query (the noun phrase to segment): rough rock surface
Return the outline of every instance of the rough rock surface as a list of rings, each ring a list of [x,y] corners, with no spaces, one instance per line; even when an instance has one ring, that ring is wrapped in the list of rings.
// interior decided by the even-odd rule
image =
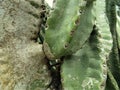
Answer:
[[[44,90],[47,85],[49,84],[51,79],[50,78],[49,72],[46,65],[46,62],[44,54],[42,50],[42,45],[41,45],[36,42],[39,29],[40,18],[39,18],[41,7],[40,9],[41,0],[0,0],[0,90]]]

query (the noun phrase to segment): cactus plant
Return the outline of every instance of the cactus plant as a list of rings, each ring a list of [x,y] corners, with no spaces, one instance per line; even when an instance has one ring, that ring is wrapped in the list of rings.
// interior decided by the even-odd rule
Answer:
[[[106,89],[107,90],[111,88],[107,87],[111,85],[112,89],[118,90],[120,86],[119,71],[120,64],[119,59],[120,39],[119,29],[120,27],[120,21],[119,0],[104,0],[100,1],[98,0],[94,0],[88,1],[86,0],[86,4],[85,4],[82,12],[79,16],[79,21],[78,19],[76,28],[72,32],[72,37],[69,37],[70,33],[66,33],[66,32],[68,28],[64,27],[64,33],[61,29],[61,31],[55,28],[49,28],[49,26],[55,27],[59,27],[56,25],[61,25],[59,22],[61,20],[57,19],[58,23],[53,26],[52,21],[50,23],[51,17],[48,21],[48,27],[46,33],[47,33],[45,39],[45,44],[48,43],[44,47],[45,52],[49,59],[53,59],[60,58],[64,56],[64,60],[62,66],[62,70],[61,74],[62,78],[63,89],[68,90],[80,90],[78,89],[85,90],[102,90]],[[97,70],[102,73],[96,76],[100,76],[99,78],[94,76],[89,77],[89,75],[95,73],[97,73]],[[81,86],[87,85],[87,81],[85,80],[86,83],[82,84],[85,78],[87,78],[89,83],[89,79],[92,82],[88,84],[88,87],[87,86],[83,87]],[[86,70],[90,68],[91,68],[91,64],[92,66],[96,65],[100,68],[98,68],[94,70],[94,67],[92,67],[91,71]],[[100,75],[102,74],[107,75],[107,80]],[[62,42],[63,38],[66,39],[64,37],[68,38],[68,41]],[[94,35],[89,33],[97,32],[96,33],[99,31],[100,34],[96,34]],[[57,32],[55,31],[57,30],[61,32],[56,35],[52,35]],[[98,31],[96,30],[92,30],[94,24],[94,27],[97,27]],[[97,84],[96,85],[94,80],[98,80],[99,84]],[[65,26],[69,23],[63,23],[61,22],[63,26]],[[52,18],[53,14],[51,14],[52,20],[56,18],[54,17],[53,16]],[[98,49],[99,45],[97,44],[101,44],[102,46],[100,49],[99,47]],[[92,56],[96,61],[96,62],[92,60],[91,59]],[[94,41],[89,40],[93,37],[94,37]],[[98,48],[93,50],[89,49],[93,47],[94,48]],[[57,38],[57,41],[54,37],[59,37],[59,39]],[[97,50],[101,51],[96,54]],[[53,10],[53,12],[51,13],[57,14]],[[102,43],[98,43],[97,40],[101,42]],[[106,66],[104,68],[99,66]],[[93,83],[90,87],[89,84]],[[61,17],[63,18],[67,20],[67,18]],[[75,22],[71,20],[70,20],[70,22]],[[96,56],[101,56],[102,54],[102,57],[98,57]],[[100,84],[100,83],[104,82],[104,84]],[[95,46],[92,44],[94,42]],[[102,62],[100,64],[99,60],[100,61]],[[92,73],[92,69],[94,72]],[[94,78],[93,80],[90,78]],[[60,19],[63,21],[65,20]],[[71,27],[74,28],[74,26]],[[99,35],[101,36],[96,36]],[[98,64],[97,62],[98,59]],[[90,62],[90,67],[89,65]]]
[[[80,50],[79,49],[79,54],[74,54],[76,55],[72,56],[72,59],[73,60],[68,60],[69,59],[71,59],[71,58],[69,58],[66,60],[64,62],[66,63],[63,63],[62,71],[64,72],[62,73],[63,79],[63,84],[65,84],[65,89],[67,85],[71,86],[73,86],[68,89],[68,86],[65,90],[79,90],[80,87],[82,89],[80,90],[85,90],[82,88],[82,84],[80,82],[76,82],[76,83],[71,81],[74,77],[78,75],[79,79],[80,79],[79,81],[83,79],[83,77],[86,77],[86,74],[84,72],[88,73],[87,72],[87,68],[86,71],[84,68],[87,66],[83,65],[86,63],[86,65],[89,65],[89,61],[90,61],[92,62],[90,63],[96,63],[97,65],[97,59],[96,62],[95,61],[89,60],[88,61],[85,58],[83,59],[86,60],[86,62],[81,59],[79,58],[82,57],[80,58],[84,57],[87,57],[90,59],[89,55],[91,54],[89,52],[88,56],[87,56],[87,54],[84,55],[86,56],[81,56],[83,55],[79,56],[81,51],[81,53],[84,53],[84,51],[90,51],[88,50],[82,50],[85,48],[87,47],[85,47],[83,48]],[[106,55],[107,56],[108,56],[108,55],[112,47],[112,40],[109,30],[109,26],[106,19],[105,12],[105,0],[100,1],[98,0],[96,2],[96,7],[95,5],[96,11],[96,21],[99,31],[100,33],[101,31],[101,36],[100,34],[101,38],[99,40],[101,41],[104,48],[101,48],[102,53],[106,54],[102,56],[105,58],[102,58],[100,59],[103,60],[105,62],[106,62],[106,61],[105,57]],[[73,77],[71,76],[71,79],[67,78],[67,74],[68,76],[70,73],[70,76],[72,72]],[[97,89],[94,88],[94,90],[104,90],[99,88],[98,89],[96,88]],[[77,68],[79,69],[77,70],[72,70],[76,68]],[[70,65],[67,65],[68,62],[70,62]],[[69,82],[69,79],[71,82],[72,83],[67,83]],[[75,85],[77,85],[79,83],[78,87],[76,86]],[[90,89],[84,89],[87,90],[92,90]],[[74,88],[74,86],[78,88],[74,89],[76,88]],[[99,6],[102,5],[102,8]],[[108,43],[109,45],[109,46],[107,45]],[[99,64],[102,65],[102,64],[103,63]],[[104,62],[105,66],[106,64]],[[89,67],[89,66],[87,67],[88,69]],[[109,47],[104,47],[107,46]],[[72,68],[67,68],[70,67]],[[99,87],[101,86],[96,86]],[[94,54],[93,56],[95,56]],[[98,71],[100,71],[99,69]],[[76,60],[77,59],[79,60]]]

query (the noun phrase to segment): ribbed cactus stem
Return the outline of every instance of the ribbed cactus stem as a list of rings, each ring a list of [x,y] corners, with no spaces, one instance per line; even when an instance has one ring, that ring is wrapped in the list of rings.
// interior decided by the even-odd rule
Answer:
[[[84,11],[81,15],[80,20],[80,22],[74,34],[73,33],[73,38],[71,38],[71,41],[69,45],[68,44],[68,49],[66,54],[71,54],[75,52],[81,48],[83,47],[86,42],[86,41],[90,36],[91,31],[92,33],[93,26],[95,23],[95,18],[96,20],[95,15],[95,0],[89,0],[91,1],[87,1],[86,6]]]
[[[102,47],[99,39],[100,37],[100,35],[95,25],[94,28],[94,29],[91,34],[89,39],[87,41],[83,48],[81,49],[71,56],[65,58],[64,62],[62,66],[62,81],[64,89],[65,90],[104,90],[105,86],[105,85],[107,70],[106,62],[104,53],[106,53],[100,48]]]
[[[81,11],[82,13],[86,4],[86,1],[82,0],[56,0],[55,6],[53,10],[51,12],[50,16],[48,17],[47,24],[48,27],[46,29],[46,33],[45,37],[44,48],[46,55],[49,59],[54,58],[59,58],[65,54],[65,50],[66,50],[72,37],[73,32],[75,31],[79,23],[80,15]]]
[[[118,24],[119,22],[118,14],[117,16],[116,9],[117,11],[116,4],[116,0],[106,0],[106,9],[107,15],[109,22],[110,29],[112,36],[113,41],[113,45],[112,50],[109,57],[108,65],[110,70],[113,75],[119,86],[120,89],[120,76],[119,78],[120,74],[120,52],[119,49],[120,51],[119,46],[119,38],[118,37],[119,33],[118,35],[119,29],[118,30],[119,26]],[[118,17],[118,21],[117,19]]]

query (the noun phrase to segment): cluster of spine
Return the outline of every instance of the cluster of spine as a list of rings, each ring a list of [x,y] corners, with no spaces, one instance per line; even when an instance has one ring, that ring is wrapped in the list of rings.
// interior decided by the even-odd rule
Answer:
[[[43,43],[43,48],[46,55],[48,59],[52,60],[61,59],[62,57],[63,63],[61,67],[61,79],[63,90],[119,90],[120,86],[120,32],[120,4],[119,0],[65,0],[56,0],[54,8],[51,12],[48,18],[47,23],[47,27],[45,30],[46,32],[44,37],[45,39]]]

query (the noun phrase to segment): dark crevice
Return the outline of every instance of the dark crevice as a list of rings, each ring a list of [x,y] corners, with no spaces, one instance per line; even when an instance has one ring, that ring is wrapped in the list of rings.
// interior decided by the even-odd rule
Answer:
[[[52,79],[46,90],[49,88],[51,90],[62,90],[61,77],[61,73],[60,75],[61,70],[61,66],[62,62],[61,60],[58,62],[55,61],[57,60],[51,61],[46,57],[47,61],[47,65],[50,72],[51,77]]]
[[[46,7],[43,1],[41,5],[40,8],[41,6],[40,18],[39,31],[38,36],[39,34],[39,39],[41,44],[43,44],[44,40],[44,37],[46,25],[47,15],[46,16],[47,11],[46,13]]]

